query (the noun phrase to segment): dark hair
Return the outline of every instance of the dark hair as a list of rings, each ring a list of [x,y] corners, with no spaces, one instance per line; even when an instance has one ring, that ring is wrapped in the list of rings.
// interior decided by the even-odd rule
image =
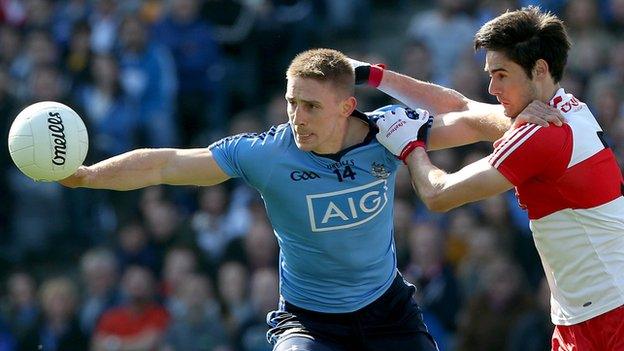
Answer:
[[[309,78],[318,80],[324,82],[330,82],[352,95],[354,92],[354,82],[355,80],[354,71],[347,56],[339,51],[330,49],[311,49],[298,54],[292,61],[286,72],[287,78],[292,77]]]
[[[547,62],[552,77],[556,84],[561,80],[567,60],[567,56],[571,45],[563,21],[549,12],[542,12],[538,7],[530,6],[514,11],[505,13],[484,24],[475,35],[474,46],[475,50],[483,49],[503,52],[505,56],[522,67],[528,76],[532,79],[532,70],[538,59],[543,59]]]

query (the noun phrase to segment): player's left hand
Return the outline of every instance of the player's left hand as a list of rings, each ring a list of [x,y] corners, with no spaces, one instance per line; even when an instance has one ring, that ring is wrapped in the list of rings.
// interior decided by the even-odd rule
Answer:
[[[565,121],[565,119],[559,110],[540,101],[534,100],[517,116],[513,122],[511,129],[515,129],[526,123],[532,123],[547,127],[551,123],[557,126],[561,126]]]
[[[422,147],[426,149],[426,143],[429,130],[433,122],[433,117],[429,115],[428,111],[420,109],[413,110],[409,108],[398,107],[384,113],[376,122],[379,131],[376,136],[377,140],[391,152],[405,162],[408,155],[417,147]]]

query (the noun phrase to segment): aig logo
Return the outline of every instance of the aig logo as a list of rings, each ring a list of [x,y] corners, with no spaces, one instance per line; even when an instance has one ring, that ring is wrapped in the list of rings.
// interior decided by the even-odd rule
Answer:
[[[335,192],[310,195],[306,196],[311,227],[312,232],[320,232],[341,229],[351,228],[371,220],[381,212],[387,203],[387,188],[385,178],[363,186]]]
[[[290,178],[294,181],[299,181],[303,180],[316,179],[321,177],[316,173],[312,171],[308,172],[304,171],[294,171],[290,174]]]

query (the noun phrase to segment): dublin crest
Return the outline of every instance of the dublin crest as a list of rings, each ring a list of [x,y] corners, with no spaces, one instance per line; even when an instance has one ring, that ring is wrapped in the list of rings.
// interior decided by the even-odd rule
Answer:
[[[371,165],[371,174],[377,178],[382,179],[386,179],[391,174],[386,170],[385,165],[376,163],[377,162],[373,162]]]

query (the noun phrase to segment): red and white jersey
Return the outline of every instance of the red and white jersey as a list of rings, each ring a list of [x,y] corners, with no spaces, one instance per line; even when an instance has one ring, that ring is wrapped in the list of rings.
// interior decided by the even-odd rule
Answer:
[[[551,318],[555,325],[570,325],[579,323],[604,313],[624,304],[624,184],[621,171],[613,153],[604,141],[601,128],[587,106],[560,88],[549,103],[561,111],[567,122],[561,127],[543,127],[528,123],[509,133],[495,144],[495,150],[489,157],[490,164],[497,169],[515,186],[520,206],[528,211],[530,225],[551,291]]]

